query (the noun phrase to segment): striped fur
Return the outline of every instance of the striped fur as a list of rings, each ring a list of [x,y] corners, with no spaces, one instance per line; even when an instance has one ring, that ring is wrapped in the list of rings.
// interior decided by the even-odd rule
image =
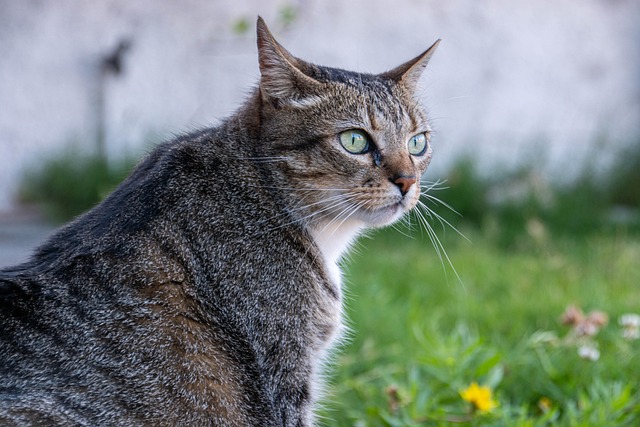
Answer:
[[[161,145],[139,164],[132,174],[101,204],[57,231],[26,263],[0,271],[0,425],[203,426],[313,426],[313,408],[321,388],[320,367],[341,329],[342,297],[338,260],[361,230],[393,223],[416,205],[419,195],[419,178],[432,157],[430,148],[417,157],[408,153],[407,144],[413,135],[429,132],[426,115],[414,98],[415,85],[434,48],[387,74],[370,75],[317,66],[294,57],[277,43],[261,20],[257,22],[261,82],[247,102],[220,126],[181,136]],[[371,151],[353,155],[340,144],[340,132],[358,129],[370,135]]]

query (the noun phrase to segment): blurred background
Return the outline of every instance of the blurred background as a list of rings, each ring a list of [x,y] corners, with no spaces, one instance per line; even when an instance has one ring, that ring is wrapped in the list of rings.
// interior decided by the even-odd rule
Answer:
[[[158,143],[177,134],[215,124],[235,110],[259,79],[255,33],[256,16],[262,15],[279,41],[296,56],[319,64],[372,73],[387,71],[423,51],[438,38],[444,39],[422,79],[422,96],[435,128],[432,165],[423,178],[430,189],[421,218],[416,215],[397,230],[382,231],[349,261],[347,308],[354,337],[338,357],[325,415],[328,425],[490,425],[533,426],[552,425],[617,426],[640,425],[640,195],[640,2],[636,0],[444,0],[236,0],[232,2],[205,0],[0,0],[0,267],[21,261],[54,227],[96,204],[124,178],[138,159]],[[489,388],[486,413],[463,391],[476,381]]]
[[[111,161],[142,154],[152,145],[176,133],[214,124],[235,110],[259,77],[254,36],[256,15],[262,15],[282,43],[296,55],[316,63],[366,72],[382,72],[418,54],[438,38],[444,39],[423,80],[424,97],[435,127],[433,174],[442,174],[463,153],[471,154],[482,170],[529,161],[555,179],[575,178],[586,162],[607,163],[622,145],[638,144],[640,133],[640,3],[634,0],[482,1],[389,1],[240,0],[232,2],[197,0],[104,0],[99,2],[26,0],[0,0],[0,212],[14,209],[19,199],[19,188],[26,169],[33,168],[64,148],[99,153]]]

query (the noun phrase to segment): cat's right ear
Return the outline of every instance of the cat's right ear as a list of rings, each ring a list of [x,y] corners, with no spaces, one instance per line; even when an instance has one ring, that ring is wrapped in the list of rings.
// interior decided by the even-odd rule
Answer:
[[[418,83],[423,72],[439,44],[441,40],[439,38],[435,43],[424,52],[416,57],[399,66],[394,69],[382,74],[385,77],[392,79],[398,84],[404,86],[409,93],[415,93]]]
[[[257,41],[260,71],[261,72],[260,89],[262,97],[266,100],[277,101],[299,100],[319,89],[320,83],[303,72],[307,64],[292,55],[276,41],[262,18],[258,16],[257,25]]]

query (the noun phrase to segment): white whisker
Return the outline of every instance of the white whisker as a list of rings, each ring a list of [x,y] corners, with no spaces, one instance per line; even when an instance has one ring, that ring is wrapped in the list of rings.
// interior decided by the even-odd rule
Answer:
[[[414,209],[418,219],[423,225],[441,262],[441,263],[446,275],[445,260],[449,266],[450,266],[459,282],[464,288],[464,284],[456,269],[446,251],[441,241],[429,223],[425,214],[427,214],[430,218],[433,215],[440,217],[421,202],[417,205],[418,209]],[[451,227],[466,239],[467,238],[447,222]],[[426,209],[426,211],[422,211],[422,209]]]
[[[427,211],[430,217],[433,216],[443,225],[443,230],[445,224],[455,231],[459,235],[470,243],[471,243],[470,239],[468,238],[460,231],[447,220],[424,204],[423,202],[419,200],[418,205],[423,208]],[[455,214],[456,213],[454,209]]]
[[[322,231],[324,231],[343,216],[345,213],[349,212],[347,216],[342,220],[336,229],[340,227],[348,218],[361,207],[354,203],[349,199],[353,199],[353,195],[345,194],[345,202],[347,205],[339,214],[335,215],[333,219],[324,226]]]
[[[421,195],[428,199],[428,200],[445,207],[457,215],[461,217],[463,216],[457,211],[457,210],[447,203],[438,198],[434,196],[429,194],[421,193]]]
[[[350,196],[349,194],[337,194],[323,200],[291,209],[284,213],[277,215],[280,216],[290,215],[298,211],[308,209],[313,206],[325,204],[322,208],[299,218],[295,218],[291,221],[287,223],[279,225],[279,226],[272,229],[278,229],[296,223],[300,224],[318,222],[328,215],[337,208],[343,205],[347,204],[347,208],[352,203],[348,200]]]
[[[286,156],[265,156],[263,157],[237,157],[238,160],[248,160],[254,162],[263,163],[278,162],[287,161],[291,160],[291,158]]]
[[[398,223],[395,223],[390,226],[394,229],[394,230],[406,237],[412,239],[416,238],[415,237],[411,235],[404,232],[397,224]],[[407,228],[411,231],[413,231],[413,227],[411,223],[410,222],[410,215],[406,215],[400,220],[403,222],[408,221],[408,224],[406,224]]]
[[[291,191],[309,192],[322,191],[351,191],[347,188],[333,188],[329,187],[325,188],[300,188],[286,187],[268,186],[260,185],[255,187],[259,188],[272,189]]]

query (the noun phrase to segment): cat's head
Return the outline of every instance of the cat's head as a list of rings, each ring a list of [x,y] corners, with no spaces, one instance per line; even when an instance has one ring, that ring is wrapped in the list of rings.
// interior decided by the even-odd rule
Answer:
[[[439,41],[422,54],[392,70],[378,75],[363,74],[315,65],[294,57],[275,40],[263,21],[258,18],[258,46],[261,77],[259,89],[261,108],[261,142],[257,152],[266,160],[271,160],[280,187],[294,203],[295,214],[313,224],[343,223],[350,222],[375,227],[393,223],[417,204],[420,196],[420,178],[431,160],[430,129],[425,112],[417,100],[416,85]]]

